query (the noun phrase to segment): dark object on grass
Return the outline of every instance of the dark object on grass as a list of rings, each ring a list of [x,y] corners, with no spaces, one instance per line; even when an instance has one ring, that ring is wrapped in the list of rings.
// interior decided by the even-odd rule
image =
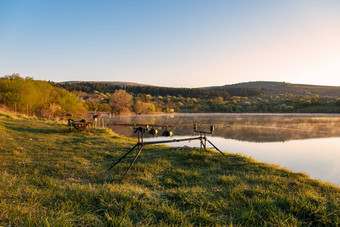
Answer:
[[[92,122],[86,122],[88,121],[84,119],[78,120],[76,120],[68,119],[68,124],[69,126],[73,126],[76,129],[80,131],[82,131],[86,129],[91,123]]]
[[[93,114],[93,119],[100,118],[101,118],[101,115],[99,114],[95,114],[94,116]]]

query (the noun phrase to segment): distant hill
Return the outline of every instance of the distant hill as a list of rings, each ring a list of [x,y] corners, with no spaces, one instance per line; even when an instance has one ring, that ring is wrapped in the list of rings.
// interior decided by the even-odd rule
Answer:
[[[106,93],[114,93],[116,90],[123,89],[130,93],[137,94],[149,94],[153,96],[168,96],[166,95],[175,96],[179,96],[193,98],[202,98],[206,99],[211,98],[221,97],[225,99],[230,97],[230,95],[227,91],[211,89],[187,88],[183,88],[165,87],[146,85],[134,83],[124,82],[108,82],[102,81],[98,82],[94,81],[69,81],[67,82],[52,82],[53,86],[61,87],[69,91],[79,91],[89,93],[99,92]]]
[[[266,95],[271,95],[290,94],[298,96],[309,96],[320,95],[320,97],[340,98],[340,86],[327,86],[317,85],[299,84],[295,84],[284,82],[258,81],[253,82],[246,82],[229,85],[220,86],[206,87],[200,88],[203,89],[222,91],[226,91],[233,95],[233,93],[241,91],[246,92],[250,94],[259,91]],[[73,84],[88,83],[92,83],[109,84],[109,85],[125,87],[125,86],[132,87],[148,87],[170,89],[175,91],[180,88],[161,87],[159,86],[150,85],[131,82],[113,81],[66,81],[60,83]],[[253,91],[250,89],[254,89]]]
[[[71,84],[80,83],[98,83],[109,84],[119,86],[139,86],[143,87],[148,86],[152,86],[154,85],[149,85],[137,83],[131,82],[115,81],[65,81],[60,83],[67,83]]]
[[[340,86],[325,86],[317,85],[297,84],[293,84],[285,82],[279,82],[259,81],[254,82],[247,82],[223,86],[207,87],[204,89],[224,90],[228,91],[228,89],[243,88],[252,88],[259,89],[263,91],[265,95],[269,95],[290,94],[300,96],[309,96],[320,95],[320,97],[324,97],[329,96],[327,97],[335,98],[340,97]]]

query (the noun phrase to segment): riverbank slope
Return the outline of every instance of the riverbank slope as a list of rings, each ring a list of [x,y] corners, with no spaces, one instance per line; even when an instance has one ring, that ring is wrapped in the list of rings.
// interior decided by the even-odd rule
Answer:
[[[186,149],[178,150],[165,146],[150,146],[145,149],[122,183],[118,181],[127,168],[132,157],[116,166],[110,172],[106,172],[107,168],[137,142],[133,139],[115,135],[110,130],[102,129],[80,132],[71,130],[64,124],[49,121],[27,118],[0,111],[0,225],[85,225],[89,226],[108,225],[120,226],[141,225],[239,225],[252,226],[277,225],[313,225],[322,224],[335,226],[340,224],[340,188],[334,185],[311,179],[304,174],[290,171],[276,166],[258,162],[244,156],[227,153],[228,159],[211,149],[207,152],[196,149]]]

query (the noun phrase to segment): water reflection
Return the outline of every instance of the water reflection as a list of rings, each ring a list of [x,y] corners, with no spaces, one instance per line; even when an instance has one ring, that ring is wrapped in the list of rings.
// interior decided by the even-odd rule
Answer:
[[[151,115],[129,116],[124,116],[116,117],[107,124],[120,134],[127,136],[133,136],[132,128],[112,126],[114,122],[124,123],[151,124],[169,124],[175,135],[193,135],[193,124],[198,123],[204,129],[208,130],[210,125],[215,125],[215,131],[214,136],[216,136],[244,141],[259,142],[285,141],[315,138],[340,137],[340,115],[332,115],[322,114],[318,115],[304,114],[290,114],[288,115],[276,114],[191,114],[167,114],[163,115]]]
[[[134,136],[133,131],[131,127],[121,127],[113,126],[113,122],[118,123],[159,124],[168,124],[176,136],[173,138],[182,138],[185,136],[193,135],[193,123],[199,123],[202,129],[209,130],[209,125],[213,124],[217,127],[211,140],[217,147],[224,151],[243,154],[250,156],[260,161],[277,164],[292,170],[307,173],[311,177],[335,183],[340,185],[340,115],[314,114],[291,114],[287,115],[277,114],[271,115],[263,114],[174,114],[172,115],[164,115],[124,116],[115,118],[108,124],[116,132],[128,136]],[[173,146],[199,146],[199,141],[187,142],[169,144]],[[148,140],[160,140],[160,137],[148,138]]]
[[[294,171],[306,173],[313,178],[334,183],[340,186],[340,138],[332,138],[312,139],[283,142],[259,143],[240,141],[231,139],[227,139],[219,137],[215,137],[210,140],[221,150],[229,152],[242,154],[256,159],[260,161],[279,165]],[[199,147],[199,141],[170,143],[169,146],[181,147],[182,146]],[[161,138],[149,138],[148,141],[159,140]],[[179,139],[184,137],[175,136],[174,139]]]

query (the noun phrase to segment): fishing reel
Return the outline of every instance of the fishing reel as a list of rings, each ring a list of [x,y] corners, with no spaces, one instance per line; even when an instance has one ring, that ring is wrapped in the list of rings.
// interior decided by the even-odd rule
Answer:
[[[149,134],[154,136],[158,134],[158,130],[154,128],[152,128],[148,131],[148,135]]]
[[[161,136],[168,137],[172,136],[173,134],[174,133],[166,128],[168,127],[163,127],[164,129],[162,133],[161,132]],[[156,136],[158,133],[158,129],[157,129],[153,127],[152,128],[151,127],[149,131],[148,129],[148,134],[153,135],[151,136]]]
[[[160,127],[164,130],[163,131],[161,134],[161,136],[168,137],[173,136],[173,132],[169,130],[168,129],[168,125],[156,124],[151,125],[145,124],[124,124],[116,123],[113,125],[122,126],[133,126],[134,128],[134,133],[138,133],[137,134],[141,133],[142,136],[145,133],[147,133],[153,136],[156,136],[159,132],[157,128],[156,130],[156,127]]]
[[[160,136],[169,137],[173,135],[173,132],[166,129],[162,132],[162,135]]]
[[[173,134],[174,133],[166,128],[168,127],[161,127],[164,129],[162,133],[161,132],[161,136],[168,137],[172,136]],[[158,134],[158,130],[156,128],[152,127],[148,132],[148,134],[155,136]]]

